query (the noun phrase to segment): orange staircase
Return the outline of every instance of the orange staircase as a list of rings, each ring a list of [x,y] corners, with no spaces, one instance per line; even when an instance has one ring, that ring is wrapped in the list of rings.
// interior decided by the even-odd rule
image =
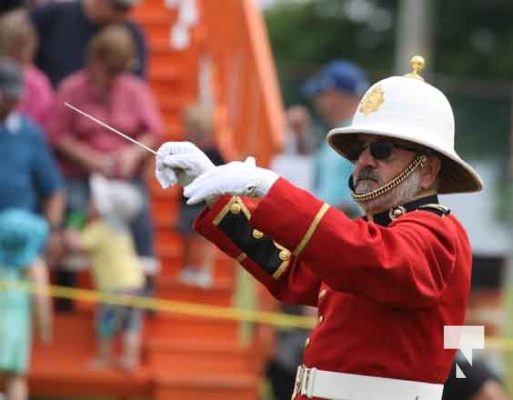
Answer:
[[[260,164],[267,165],[274,152],[280,148],[283,123],[283,111],[270,50],[261,13],[252,0],[146,0],[135,10],[134,17],[145,29],[149,44],[149,82],[156,95],[167,127],[165,140],[178,140],[182,137],[181,114],[185,106],[199,100],[210,101],[215,105],[217,134],[221,148],[227,159],[241,158],[247,154],[255,155]],[[143,366],[137,371],[129,374],[113,370],[100,372],[87,367],[95,351],[93,328],[93,308],[91,304],[79,303],[73,313],[55,315],[54,342],[48,346],[34,345],[33,360],[29,376],[30,393],[34,396],[47,396],[69,398],[89,396],[105,396],[117,398],[149,398],[157,400],[192,400],[208,398],[212,400],[257,400],[264,358],[261,329],[257,329],[249,343],[240,340],[242,322],[161,312],[145,321]],[[179,194],[178,188],[164,191],[150,178],[150,191],[156,230],[156,246],[162,267],[157,283],[156,298],[228,307],[233,305],[236,282],[234,263],[223,255],[217,255],[214,287],[208,291],[180,286],[174,282],[180,266],[181,238],[172,228],[177,215]],[[198,19],[189,25],[190,44],[179,51],[170,46],[170,37],[173,26],[183,19],[184,3],[197,5]]]

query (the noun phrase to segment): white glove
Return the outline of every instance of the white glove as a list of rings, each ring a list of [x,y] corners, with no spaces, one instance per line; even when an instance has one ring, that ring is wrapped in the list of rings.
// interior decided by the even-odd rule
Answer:
[[[160,184],[165,189],[176,184],[183,186],[187,185],[200,175],[215,167],[214,165],[204,152],[191,142],[176,141],[174,142],[166,142],[158,149],[156,159],[156,178]]]
[[[187,204],[191,205],[212,199],[224,194],[247,196],[261,197],[266,195],[271,187],[279,177],[275,172],[267,169],[256,167],[255,160],[253,157],[249,157],[243,162],[238,161],[215,167],[201,175],[190,184],[184,188],[184,194],[188,199]]]

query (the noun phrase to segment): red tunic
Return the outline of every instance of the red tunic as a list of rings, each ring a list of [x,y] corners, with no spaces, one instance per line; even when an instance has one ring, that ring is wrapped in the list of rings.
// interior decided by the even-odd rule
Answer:
[[[443,325],[463,325],[470,287],[471,253],[468,237],[457,219],[450,213],[436,213],[422,207],[404,214],[385,226],[364,219],[350,220],[341,212],[280,178],[264,199],[257,205],[246,199],[223,197],[201,214],[195,224],[197,230],[229,255],[235,258],[278,299],[284,302],[317,306],[319,319],[305,346],[303,362],[307,367],[339,372],[443,384],[448,375],[456,351],[443,349]],[[274,253],[279,257],[263,257],[262,253],[273,253],[273,248],[253,242],[265,240],[261,232],[273,239]],[[240,239],[250,231],[252,238]]]

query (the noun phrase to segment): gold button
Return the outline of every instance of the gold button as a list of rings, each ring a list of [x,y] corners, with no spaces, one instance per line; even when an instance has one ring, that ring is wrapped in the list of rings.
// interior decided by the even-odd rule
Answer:
[[[260,239],[264,236],[263,232],[260,231],[256,229],[253,229],[252,234],[253,237],[257,239]]]
[[[322,298],[326,295],[327,292],[326,289],[324,289],[320,291],[318,296],[320,300]]]
[[[308,337],[305,341],[304,347],[306,348],[310,345],[311,341],[312,340]]]
[[[236,214],[240,213],[241,212],[241,208],[240,204],[236,203],[235,203],[231,205],[230,208],[231,213]]]
[[[278,256],[283,261],[288,261],[290,258],[290,251],[286,250],[282,250],[282,252],[281,250]]]
[[[324,320],[323,314],[322,316],[321,314],[318,318],[318,325],[322,324],[322,323]]]

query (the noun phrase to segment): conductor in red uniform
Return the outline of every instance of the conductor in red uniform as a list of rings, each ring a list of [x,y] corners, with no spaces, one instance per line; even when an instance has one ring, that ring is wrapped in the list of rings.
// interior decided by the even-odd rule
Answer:
[[[444,325],[463,325],[471,278],[471,249],[465,230],[455,216],[438,201],[437,194],[479,191],[483,187],[479,175],[454,151],[454,121],[452,109],[444,94],[423,80],[419,73],[424,60],[413,58],[413,72],[405,76],[395,76],[377,82],[364,95],[349,126],[330,130],[327,140],[338,153],[355,164],[349,183],[353,197],[365,213],[364,217],[354,220],[266,169],[257,167],[252,158],[215,167],[202,152],[189,142],[168,142],[158,150],[156,175],[163,186],[182,185],[191,205],[205,200],[208,206],[195,222],[195,229],[242,265],[278,299],[284,302],[318,307],[318,322],[306,342],[302,365],[298,369],[294,397],[339,400],[439,400],[455,354],[454,350],[444,349]]]

